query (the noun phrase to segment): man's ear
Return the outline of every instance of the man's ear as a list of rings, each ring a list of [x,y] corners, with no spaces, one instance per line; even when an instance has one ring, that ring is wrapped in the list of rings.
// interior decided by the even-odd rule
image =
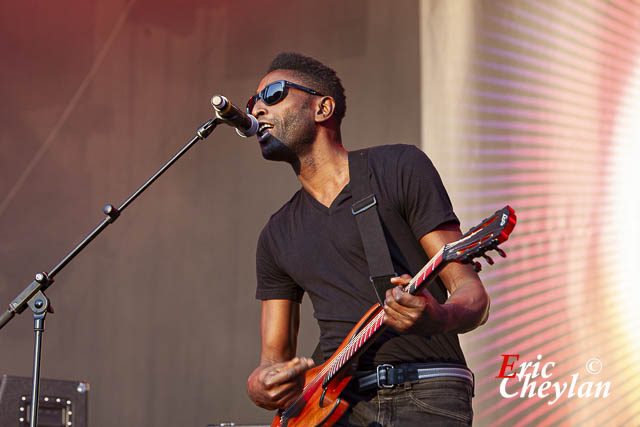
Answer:
[[[331,118],[335,110],[335,101],[332,97],[328,96],[323,96],[320,100],[316,105],[315,118],[315,122],[320,123],[326,121]]]

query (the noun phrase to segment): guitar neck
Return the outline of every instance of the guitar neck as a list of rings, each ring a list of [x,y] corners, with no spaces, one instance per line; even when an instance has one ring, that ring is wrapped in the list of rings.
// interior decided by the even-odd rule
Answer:
[[[440,271],[446,264],[443,260],[443,251],[445,250],[446,246],[445,246],[433,257],[429,261],[413,278],[405,288],[406,292],[412,295],[414,295],[434,279]]]
[[[321,374],[324,375],[323,382],[325,386],[353,357],[357,352],[363,348],[380,332],[384,329],[383,325],[384,311],[380,309],[375,311],[373,317],[362,326],[360,330],[340,352],[336,354],[331,363],[328,364]],[[409,284],[405,286],[405,291],[414,295],[435,278],[446,263],[443,262],[443,253],[444,247],[413,277]]]

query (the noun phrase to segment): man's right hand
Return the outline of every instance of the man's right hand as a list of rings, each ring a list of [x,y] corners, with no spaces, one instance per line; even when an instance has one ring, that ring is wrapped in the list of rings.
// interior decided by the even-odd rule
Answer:
[[[264,364],[255,369],[250,376],[247,383],[247,391],[250,397],[256,405],[271,410],[279,408],[283,409],[291,405],[302,391],[304,384],[304,373],[309,369],[314,366],[314,362],[308,358],[299,358],[297,357],[286,362]]]

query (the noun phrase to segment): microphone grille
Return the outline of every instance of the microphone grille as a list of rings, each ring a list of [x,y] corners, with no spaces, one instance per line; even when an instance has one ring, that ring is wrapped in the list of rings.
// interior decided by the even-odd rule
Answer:
[[[224,96],[218,95],[214,95],[211,100],[211,103],[213,107],[217,110],[222,110],[226,107],[228,102]]]

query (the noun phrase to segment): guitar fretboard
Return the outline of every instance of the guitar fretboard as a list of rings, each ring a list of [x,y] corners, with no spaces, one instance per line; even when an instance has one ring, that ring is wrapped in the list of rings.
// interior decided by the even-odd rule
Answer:
[[[345,366],[355,353],[360,349],[381,329],[383,323],[384,313],[381,309],[351,340],[327,367],[326,375],[323,380],[323,385],[326,385],[336,374],[341,368]],[[424,285],[428,284],[435,276],[438,269],[442,263],[443,248],[419,271],[405,288],[405,291],[413,295]]]

